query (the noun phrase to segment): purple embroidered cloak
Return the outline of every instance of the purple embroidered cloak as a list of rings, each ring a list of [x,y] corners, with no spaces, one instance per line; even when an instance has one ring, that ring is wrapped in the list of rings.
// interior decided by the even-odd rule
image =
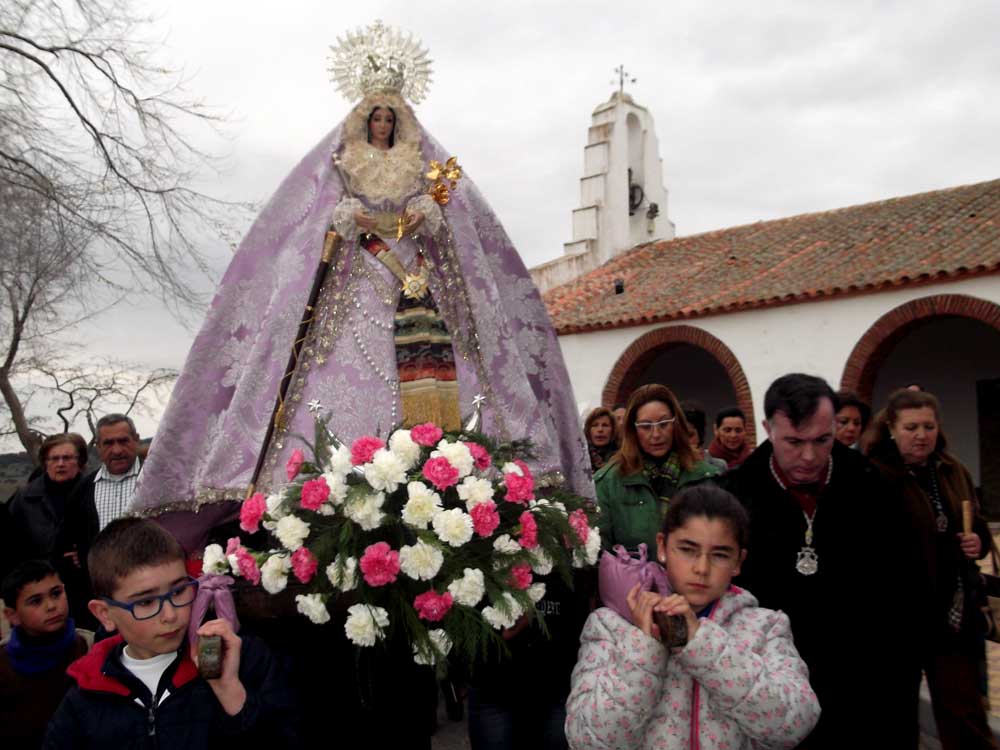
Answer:
[[[330,156],[341,148],[348,117],[317,145],[283,181],[245,237],[226,272],[175,387],[146,462],[131,511],[160,517],[191,551],[198,549],[208,528],[235,514],[235,502],[244,498],[262,443],[334,210],[344,195],[344,187]],[[561,471],[574,491],[593,497],[587,454],[559,344],[537,290],[500,223],[470,179],[463,177],[442,212],[446,224],[424,248],[435,268],[430,285],[454,342],[462,413],[470,413],[473,396],[484,394],[480,431],[505,438],[530,438],[536,447],[538,471]],[[396,374],[391,324],[399,282],[351,237],[346,236],[332,263],[318,301],[316,316],[286,400],[287,429],[275,433],[258,486],[263,492],[282,484],[286,457],[299,444],[294,435],[312,436],[314,416],[305,406],[315,398],[330,415],[329,427],[345,442],[379,430],[384,438],[392,430],[398,388],[384,376]],[[423,158],[444,161],[449,155],[416,123]]]

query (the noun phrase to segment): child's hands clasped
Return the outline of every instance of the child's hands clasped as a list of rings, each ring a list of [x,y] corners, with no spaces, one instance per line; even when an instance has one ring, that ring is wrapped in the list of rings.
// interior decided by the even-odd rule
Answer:
[[[197,631],[199,636],[219,636],[222,640],[223,655],[221,676],[217,679],[206,680],[227,714],[236,715],[242,708],[246,700],[246,691],[239,678],[239,672],[241,649],[241,639],[235,634],[230,623],[223,619],[216,619],[204,623]],[[197,667],[198,657],[196,644],[191,644],[191,656]]]
[[[679,594],[664,596],[654,592],[641,591],[640,584],[636,584],[625,596],[635,625],[648,635],[658,640],[662,640],[660,630],[653,619],[654,611],[661,612],[669,616],[680,615],[686,619],[689,640],[693,638],[699,626],[699,621],[685,597]]]

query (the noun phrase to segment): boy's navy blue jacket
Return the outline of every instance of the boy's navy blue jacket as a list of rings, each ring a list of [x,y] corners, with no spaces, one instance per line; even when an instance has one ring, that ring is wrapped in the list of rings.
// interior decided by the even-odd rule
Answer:
[[[120,658],[124,644],[121,636],[96,643],[90,653],[73,663],[66,672],[78,682],[67,694],[49,725],[43,748],[112,748],[116,750],[155,748],[160,750],[238,747],[294,747],[294,700],[281,665],[262,642],[249,636],[242,637],[239,677],[247,692],[246,704],[236,716],[227,716],[207,682],[201,678],[189,655],[187,641],[181,646],[180,655],[162,675],[155,700],[146,687],[123,666]]]

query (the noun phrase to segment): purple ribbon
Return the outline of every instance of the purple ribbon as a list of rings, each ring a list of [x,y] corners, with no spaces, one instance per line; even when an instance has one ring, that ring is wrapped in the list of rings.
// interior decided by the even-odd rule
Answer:
[[[654,591],[664,595],[669,595],[672,591],[667,579],[664,568],[654,561],[648,560],[648,549],[646,543],[640,543],[637,547],[639,555],[638,559],[632,556],[624,546],[618,544],[613,547],[615,554],[621,562],[633,568],[638,567],[639,581],[642,585],[642,591]]]
[[[197,643],[197,633],[206,615],[210,605],[214,608],[217,617],[228,621],[231,625],[234,632],[238,632],[240,627],[234,600],[230,588],[234,581],[233,577],[211,574],[206,574],[198,579],[199,586],[196,598],[192,605],[192,611],[188,631],[188,638],[191,643]]]

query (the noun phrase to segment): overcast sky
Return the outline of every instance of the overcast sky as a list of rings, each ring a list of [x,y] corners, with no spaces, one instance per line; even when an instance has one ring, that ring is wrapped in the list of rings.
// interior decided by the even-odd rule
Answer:
[[[422,123],[459,160],[493,206],[529,267],[558,256],[571,237],[570,213],[578,204],[584,144],[592,110],[613,91],[613,68],[621,62],[639,80],[626,88],[655,118],[669,200],[668,213],[681,235],[1000,177],[1000,43],[1000,3],[995,1],[813,2],[589,2],[330,2],[286,0],[283,4],[225,0],[172,0],[149,4],[164,42],[164,58],[188,75],[188,91],[229,116],[228,142],[212,145],[227,152],[227,173],[210,181],[214,193],[230,199],[265,201],[291,167],[351,108],[327,80],[327,48],[345,31],[380,18],[419,37],[435,63],[430,96],[415,109]],[[93,341],[93,350],[158,366],[181,367],[193,335],[152,304],[119,309],[80,334]],[[208,249],[221,273],[230,252],[222,246]]]

